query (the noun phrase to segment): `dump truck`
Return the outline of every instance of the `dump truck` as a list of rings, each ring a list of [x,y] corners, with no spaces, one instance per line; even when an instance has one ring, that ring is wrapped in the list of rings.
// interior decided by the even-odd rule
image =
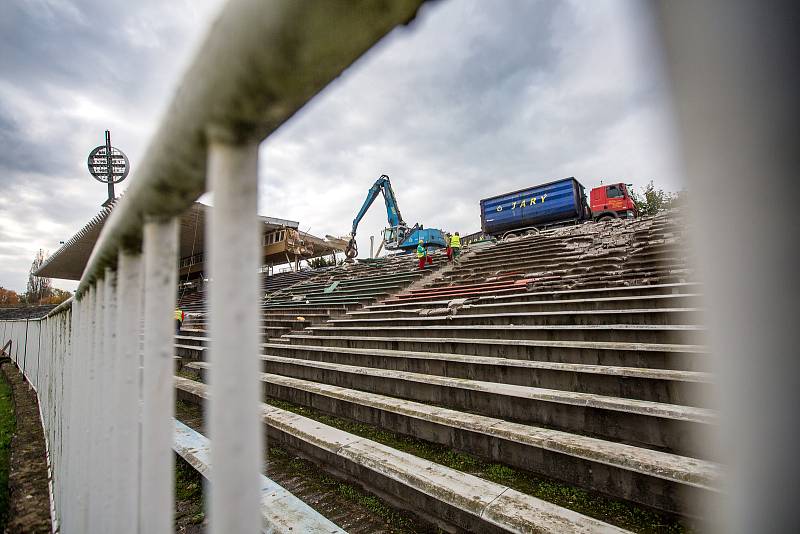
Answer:
[[[584,186],[574,176],[480,200],[481,220],[481,227],[483,234],[496,237],[512,235],[530,230],[591,220],[603,220],[622,217],[629,218],[638,216],[638,211],[629,193],[627,184],[621,183],[601,185],[592,189],[588,201]]]

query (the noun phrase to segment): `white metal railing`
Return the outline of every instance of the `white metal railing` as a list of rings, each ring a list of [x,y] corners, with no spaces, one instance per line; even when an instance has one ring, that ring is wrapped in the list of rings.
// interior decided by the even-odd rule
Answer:
[[[208,414],[212,464],[209,506],[210,530],[215,533],[254,532],[262,529],[261,503],[263,450],[259,392],[258,309],[261,240],[257,204],[258,144],[392,28],[413,19],[422,0],[326,2],[287,0],[232,0],[225,6],[183,78],[172,103],[124,195],[108,219],[90,257],[74,298],[41,320],[0,321],[2,340],[12,340],[12,358],[38,392],[51,466],[54,529],[66,533],[164,533],[173,531],[174,325],[178,260],[178,218],[206,190],[213,192],[215,205],[207,222],[209,272],[216,278],[209,291],[211,392]]]

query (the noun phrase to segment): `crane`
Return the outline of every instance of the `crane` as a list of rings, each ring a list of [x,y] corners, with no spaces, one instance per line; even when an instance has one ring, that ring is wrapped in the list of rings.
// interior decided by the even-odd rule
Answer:
[[[438,248],[446,246],[444,233],[439,229],[426,229],[417,223],[410,229],[402,218],[388,175],[381,175],[371,187],[361,208],[353,222],[351,236],[345,251],[347,258],[352,259],[357,256],[356,232],[358,225],[379,194],[383,194],[387,212],[387,218],[389,225],[383,232],[382,247],[384,243],[387,250],[401,250],[409,252],[416,248],[421,239],[424,245]]]

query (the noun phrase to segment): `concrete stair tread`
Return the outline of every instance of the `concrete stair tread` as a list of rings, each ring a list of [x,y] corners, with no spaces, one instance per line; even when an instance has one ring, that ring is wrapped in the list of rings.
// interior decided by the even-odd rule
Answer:
[[[420,338],[416,337],[374,336],[333,336],[298,334],[285,334],[284,338],[295,340],[342,340],[365,341],[404,342],[448,343],[480,344],[495,345],[517,345],[534,347],[572,348],[602,350],[618,350],[690,353],[708,354],[707,347],[700,345],[626,342],[590,341],[523,340],[486,339],[472,338],[436,338],[430,337]]]
[[[412,401],[274,374],[262,373],[262,380],[351,402],[459,428],[474,432],[478,432],[606,464],[669,480],[673,480],[705,489],[720,489],[721,466],[713,462],[560,431],[505,421],[501,419],[428,405]]]
[[[346,532],[274,481],[261,474],[261,495],[262,517],[268,530],[278,532],[287,532],[297,529],[298,532],[313,534],[346,534]],[[211,469],[210,454],[211,442],[204,436],[179,421],[175,420],[175,437],[173,449],[202,475],[207,478]]]
[[[515,330],[528,330],[532,331],[545,330],[605,330],[668,331],[706,332],[706,327],[698,325],[653,325],[631,324],[604,324],[602,325],[455,325],[449,326],[429,325],[419,326],[427,330],[508,330],[511,326]],[[371,329],[382,330],[394,330],[399,331],[408,330],[414,326],[387,326],[371,327],[311,326],[306,329],[312,331],[362,331]]]
[[[603,302],[610,302],[623,304],[647,299],[660,300],[671,300],[683,298],[691,298],[702,297],[701,293],[684,293],[682,294],[674,294],[614,297],[605,297],[590,299],[538,300],[513,302],[493,302],[500,299],[507,300],[511,298],[507,296],[492,298],[479,297],[476,301],[471,300],[460,309],[490,309],[494,307],[509,307],[573,305]],[[386,313],[394,311],[401,313],[416,313],[427,308],[413,308],[406,310],[394,310],[394,307],[381,304],[367,306],[363,309],[350,312],[347,316],[365,316],[375,313]],[[414,304],[418,306],[421,304],[446,307],[450,300],[424,302]],[[627,311],[629,308],[620,308],[619,311]],[[660,311],[664,308],[653,308]],[[488,302],[479,302],[484,299]]]
[[[482,295],[475,298],[479,301],[490,301],[518,299],[522,296],[532,298],[538,298],[547,295],[558,295],[563,296],[602,292],[607,293],[628,292],[635,291],[659,289],[674,289],[692,287],[696,287],[700,285],[696,283],[676,283],[674,284],[640,285],[617,287],[578,289],[539,291],[533,291],[522,293],[518,292],[510,295],[500,295],[496,296],[488,295]],[[413,302],[406,303],[402,302],[393,302],[369,305],[364,308],[367,310],[380,309],[392,307],[407,306],[417,306],[421,303]],[[424,303],[447,304],[451,299],[442,299],[435,301],[429,301]],[[652,295],[673,295],[672,293],[666,294],[661,293]]]
[[[352,462],[366,469],[481,519],[510,532],[621,532],[625,531],[600,521],[521,493],[504,486],[414,456],[370,440],[353,435],[313,420],[266,404],[262,404],[262,420],[267,424],[297,439]],[[206,400],[207,394],[205,385],[180,377],[175,377],[177,387]]]
[[[580,316],[655,313],[687,313],[704,311],[703,309],[691,307],[683,308],[649,308],[585,310],[567,310],[532,312],[503,312],[491,314],[467,313],[460,313],[464,310],[474,309],[468,305],[460,309],[452,315],[405,317],[377,318],[354,318],[348,317],[340,319],[330,319],[326,324],[334,323],[339,324],[345,324],[349,322],[361,322],[402,321],[444,321],[467,318],[482,319],[538,317],[580,315]]]
[[[193,345],[175,344],[174,347],[177,348],[194,350],[199,351],[203,351],[207,350],[207,347],[202,345]]]
[[[565,371],[626,377],[633,377],[706,383],[710,383],[712,378],[711,373],[695,371],[688,371],[584,364],[564,363],[496,357],[465,355],[460,354],[396,350],[386,349],[364,349],[331,347],[308,345],[289,345],[290,349],[314,352],[347,353],[368,356],[382,356],[392,358],[412,358],[458,362],[480,365],[489,365],[536,369]],[[276,348],[288,348],[285,344],[264,343],[260,346],[265,349]]]
[[[457,378],[444,377],[404,371],[370,368],[309,360],[264,355],[261,359],[267,362],[277,362],[293,365],[389,379],[394,379],[461,389],[471,391],[480,391],[515,398],[523,398],[546,402],[558,403],[637,414],[667,419],[709,424],[716,423],[716,412],[709,409],[606,396],[587,393],[575,392]]]
[[[624,469],[709,490],[719,490],[722,470],[719,464],[708,461],[562,431],[506,421],[501,419],[439,407],[408,400],[280,375],[261,373],[261,380],[267,382],[324,396],[465,430],[488,435]],[[196,370],[206,370],[211,366],[205,362],[186,364]]]

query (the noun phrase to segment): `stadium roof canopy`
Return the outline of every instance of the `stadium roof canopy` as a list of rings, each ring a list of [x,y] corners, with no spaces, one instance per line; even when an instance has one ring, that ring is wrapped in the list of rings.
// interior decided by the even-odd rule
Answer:
[[[44,263],[34,274],[43,277],[72,280],[80,280],[82,274],[101,231],[115,204],[104,208],[71,238],[46,259]],[[181,218],[179,241],[179,257],[184,258],[204,252],[205,218],[207,213],[212,207],[196,202],[192,206]],[[298,229],[299,222],[272,217],[261,216],[260,218],[264,225],[264,232],[285,228]],[[319,245],[326,242],[323,239],[307,236]],[[331,249],[323,252],[329,254],[335,251]]]

